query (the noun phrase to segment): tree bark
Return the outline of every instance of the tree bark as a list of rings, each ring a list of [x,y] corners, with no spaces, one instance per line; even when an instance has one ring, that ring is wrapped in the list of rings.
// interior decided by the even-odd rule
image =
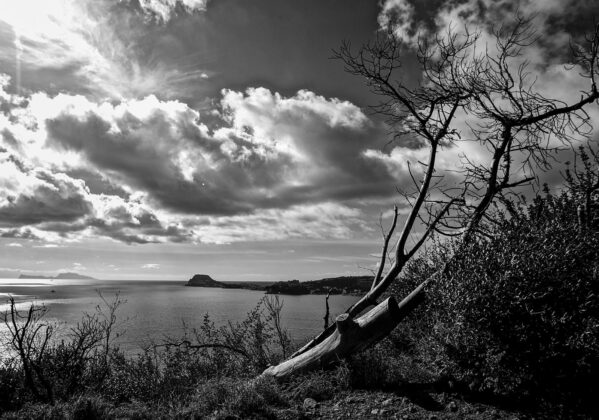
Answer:
[[[272,366],[264,371],[262,375],[269,375],[281,380],[299,372],[325,367],[364,349],[388,335],[406,315],[410,313],[424,298],[423,287],[418,287],[399,304],[394,298],[390,297],[356,320],[346,313],[339,315],[336,320],[336,327],[334,332],[319,344],[304,352],[276,366]]]

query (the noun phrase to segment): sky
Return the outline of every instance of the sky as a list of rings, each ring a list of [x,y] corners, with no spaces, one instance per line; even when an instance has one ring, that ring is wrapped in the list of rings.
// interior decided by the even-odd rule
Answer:
[[[533,17],[541,41],[527,51],[525,57],[538,74],[536,86],[561,100],[575,100],[582,87],[574,72],[566,70],[568,45],[581,37],[599,11],[594,1],[390,0],[0,0],[0,277],[17,277],[20,273],[50,275],[69,270],[103,279],[185,280],[195,273],[209,274],[217,280],[305,280],[342,275],[367,275],[376,265],[381,244],[380,216],[387,221],[396,203],[403,218],[408,207],[396,191],[410,182],[407,164],[422,159],[426,152],[407,142],[390,143],[389,127],[368,108],[378,101],[361,80],[344,71],[342,62],[330,58],[345,39],[358,47],[381,32],[391,30],[405,41],[406,60],[401,77],[409,83],[421,77],[412,53],[418,33],[442,32],[449,27],[474,27],[486,36],[494,26],[513,18],[515,9]],[[451,169],[462,152],[476,157],[477,150],[456,146],[439,163]],[[547,176],[554,185],[560,182],[554,173]]]

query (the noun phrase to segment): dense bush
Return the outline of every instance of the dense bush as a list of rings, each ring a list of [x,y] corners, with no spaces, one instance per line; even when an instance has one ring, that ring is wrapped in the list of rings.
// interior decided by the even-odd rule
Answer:
[[[23,398],[23,394],[25,394],[22,384],[20,367],[12,360],[5,360],[4,362],[0,362],[0,414],[5,410],[10,410],[19,407]]]
[[[538,197],[528,206],[515,207],[510,217],[500,217],[487,236],[464,243],[439,243],[410,265],[400,292],[450,261],[444,276],[433,284],[428,293],[429,302],[407,329],[419,342],[418,352],[428,355],[428,362],[440,372],[456,377],[472,391],[506,395],[512,398],[543,397],[554,402],[559,400],[573,408],[578,404],[590,407],[591,399],[599,393],[599,232],[590,223],[581,226],[577,214],[579,201],[576,195],[565,192],[558,196],[547,193]],[[405,334],[396,334],[396,342],[405,339]]]

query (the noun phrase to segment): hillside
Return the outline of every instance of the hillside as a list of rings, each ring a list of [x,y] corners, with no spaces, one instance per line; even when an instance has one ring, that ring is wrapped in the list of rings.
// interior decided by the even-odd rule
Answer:
[[[53,279],[79,279],[92,280],[96,280],[94,277],[82,275],[77,273],[67,272],[63,272],[65,273],[60,273]]]
[[[372,282],[372,276],[340,276],[342,277],[326,278],[318,280],[302,282],[295,280],[275,283],[266,289],[266,294],[283,294],[292,295],[315,294],[326,294],[330,292],[332,294],[360,294],[369,290]]]

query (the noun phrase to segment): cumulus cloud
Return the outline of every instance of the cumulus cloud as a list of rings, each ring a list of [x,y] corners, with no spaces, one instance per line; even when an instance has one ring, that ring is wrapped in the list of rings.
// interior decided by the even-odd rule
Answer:
[[[415,5],[406,0],[387,0],[381,3],[381,10],[378,17],[378,22],[381,28],[385,30],[392,28],[396,35],[407,43],[412,44],[417,41],[418,32],[422,29],[415,18]]]
[[[125,101],[115,106],[107,103],[97,104],[77,98],[39,96],[32,98],[29,106],[47,128],[47,143],[52,149],[76,154],[83,157],[94,167],[136,189],[143,191],[160,206],[180,213],[227,215],[251,212],[259,208],[273,208],[332,199],[347,199],[386,195],[392,190],[394,181],[384,167],[374,165],[360,153],[366,149],[384,144],[384,131],[369,120],[358,107],[346,101],[325,98],[308,91],[301,91],[288,99],[261,87],[243,92],[225,90],[220,104],[225,125],[211,132],[201,123],[198,112],[179,102],[159,100],[152,96],[139,100]],[[34,111],[37,109],[53,109],[51,114]]]
[[[308,91],[300,91],[293,97],[285,98],[264,88],[249,89],[244,93],[224,90],[221,104],[226,118],[230,125],[215,132],[215,138],[244,138],[252,145],[267,147],[281,155],[287,154],[293,163],[284,167],[284,184],[274,190],[278,194],[270,200],[292,203],[322,200],[328,198],[347,199],[388,194],[394,182],[384,168],[372,165],[360,153],[371,147],[379,148],[384,145],[386,136],[382,127],[376,125],[356,106],[346,101],[325,98]],[[231,149],[237,153],[240,149],[231,144]]]
[[[456,2],[442,2],[407,0],[383,0],[378,18],[379,26],[384,30],[391,30],[408,45],[415,46],[419,36],[446,36],[450,30],[460,32],[467,28],[471,31],[481,32],[481,43],[488,43],[487,47],[493,48],[492,32],[512,23],[517,15],[531,19],[539,40],[535,47],[527,50],[528,57],[535,64],[547,63],[551,65],[552,58],[566,53],[571,39],[577,40],[586,30],[593,29],[592,17],[599,13],[599,5],[589,2],[582,2],[574,0],[559,1],[555,0],[540,1],[530,0],[468,0]],[[568,14],[564,15],[563,10],[568,10]]]
[[[0,226],[17,226],[32,225],[47,221],[52,222],[58,221],[73,222],[87,214],[91,209],[92,205],[86,199],[85,185],[81,181],[72,179],[62,174],[55,174],[45,170],[21,168],[7,153],[0,153],[0,166],[3,172],[0,181]]]
[[[162,102],[151,96],[142,100],[124,102],[115,107],[105,103],[99,106],[87,102],[88,112],[81,112],[82,106],[74,113],[68,105],[60,113],[45,120],[48,132],[48,142],[50,146],[64,150],[79,153],[92,164],[104,171],[111,171],[130,185],[147,192],[163,206],[185,212],[228,213],[248,210],[247,205],[234,196],[230,178],[222,177],[219,169],[219,144],[207,137],[206,128],[197,122],[198,114],[180,102]]]
[[[153,263],[149,263],[147,264],[143,264],[141,267],[141,268],[146,269],[158,269],[160,268],[160,264]]]
[[[59,96],[54,103],[45,94],[19,99],[5,94],[3,103],[12,105],[5,113],[0,114],[0,128],[5,133],[0,142],[0,233],[2,237],[52,241],[68,239],[72,240],[91,235],[99,235],[130,243],[143,243],[167,240],[176,241],[187,240],[191,234],[166,215],[159,213],[143,202],[143,194],[135,193],[125,185],[121,185],[108,174],[85,165],[85,158],[74,151],[55,150],[48,146],[48,133],[45,128],[45,121],[55,115],[54,111],[68,109],[89,112],[88,103],[80,97]]]
[[[386,143],[383,128],[373,122],[354,104],[303,90],[288,98],[264,88],[252,88],[242,92],[225,90],[218,105],[220,124],[214,129],[207,128],[197,111],[180,102],[161,100],[154,96],[115,102],[96,101],[77,95],[36,93],[29,96],[10,95],[3,91],[4,112],[0,114],[0,166],[0,227],[4,236],[42,238],[48,241],[71,240],[97,235],[129,243],[172,241],[226,242],[291,237],[347,237],[353,228],[364,229],[361,213],[354,209],[365,200],[385,198],[393,193],[397,181],[393,168],[372,158],[372,153]]]
[[[167,21],[174,14],[175,14],[178,7],[187,12],[201,11],[205,11],[208,0],[141,0],[140,5],[143,9],[155,15],[164,21]]]
[[[509,57],[507,61],[513,75],[518,74],[518,69],[524,68],[523,91],[529,88],[561,103],[574,103],[580,99],[580,92],[589,90],[590,82],[579,75],[583,72],[581,68],[571,64],[570,45],[583,41],[584,30],[595,29],[589,17],[594,16],[599,12],[599,5],[590,2],[564,1],[505,0],[501,1],[485,0],[469,0],[457,2],[441,2],[406,0],[384,0],[378,19],[380,27],[383,31],[391,30],[409,48],[416,49],[419,38],[442,39],[451,33],[461,35],[467,32],[478,36],[465,58],[479,56],[483,51],[492,56],[497,52],[496,32],[510,28],[519,16],[529,19],[534,32],[529,45],[521,48],[521,56]],[[438,164],[439,169],[459,170],[466,155],[470,162],[481,164],[490,160],[490,151],[475,142],[458,142],[456,146],[444,150],[439,156],[442,160]],[[383,163],[397,176],[402,170],[403,160],[417,152],[396,148],[386,153],[371,150],[366,155]],[[458,111],[451,127],[464,139],[477,138],[471,129],[477,125],[476,117],[471,113]],[[592,106],[587,108],[591,121],[596,121],[599,116],[598,108]],[[564,146],[555,137],[547,136],[547,147]],[[506,104],[500,97],[494,99],[494,105],[500,109]],[[511,156],[515,162],[524,161],[527,156],[520,156],[516,153]],[[583,143],[587,140],[577,135]],[[562,14],[567,7],[568,15]],[[553,179],[558,185],[560,180]]]

